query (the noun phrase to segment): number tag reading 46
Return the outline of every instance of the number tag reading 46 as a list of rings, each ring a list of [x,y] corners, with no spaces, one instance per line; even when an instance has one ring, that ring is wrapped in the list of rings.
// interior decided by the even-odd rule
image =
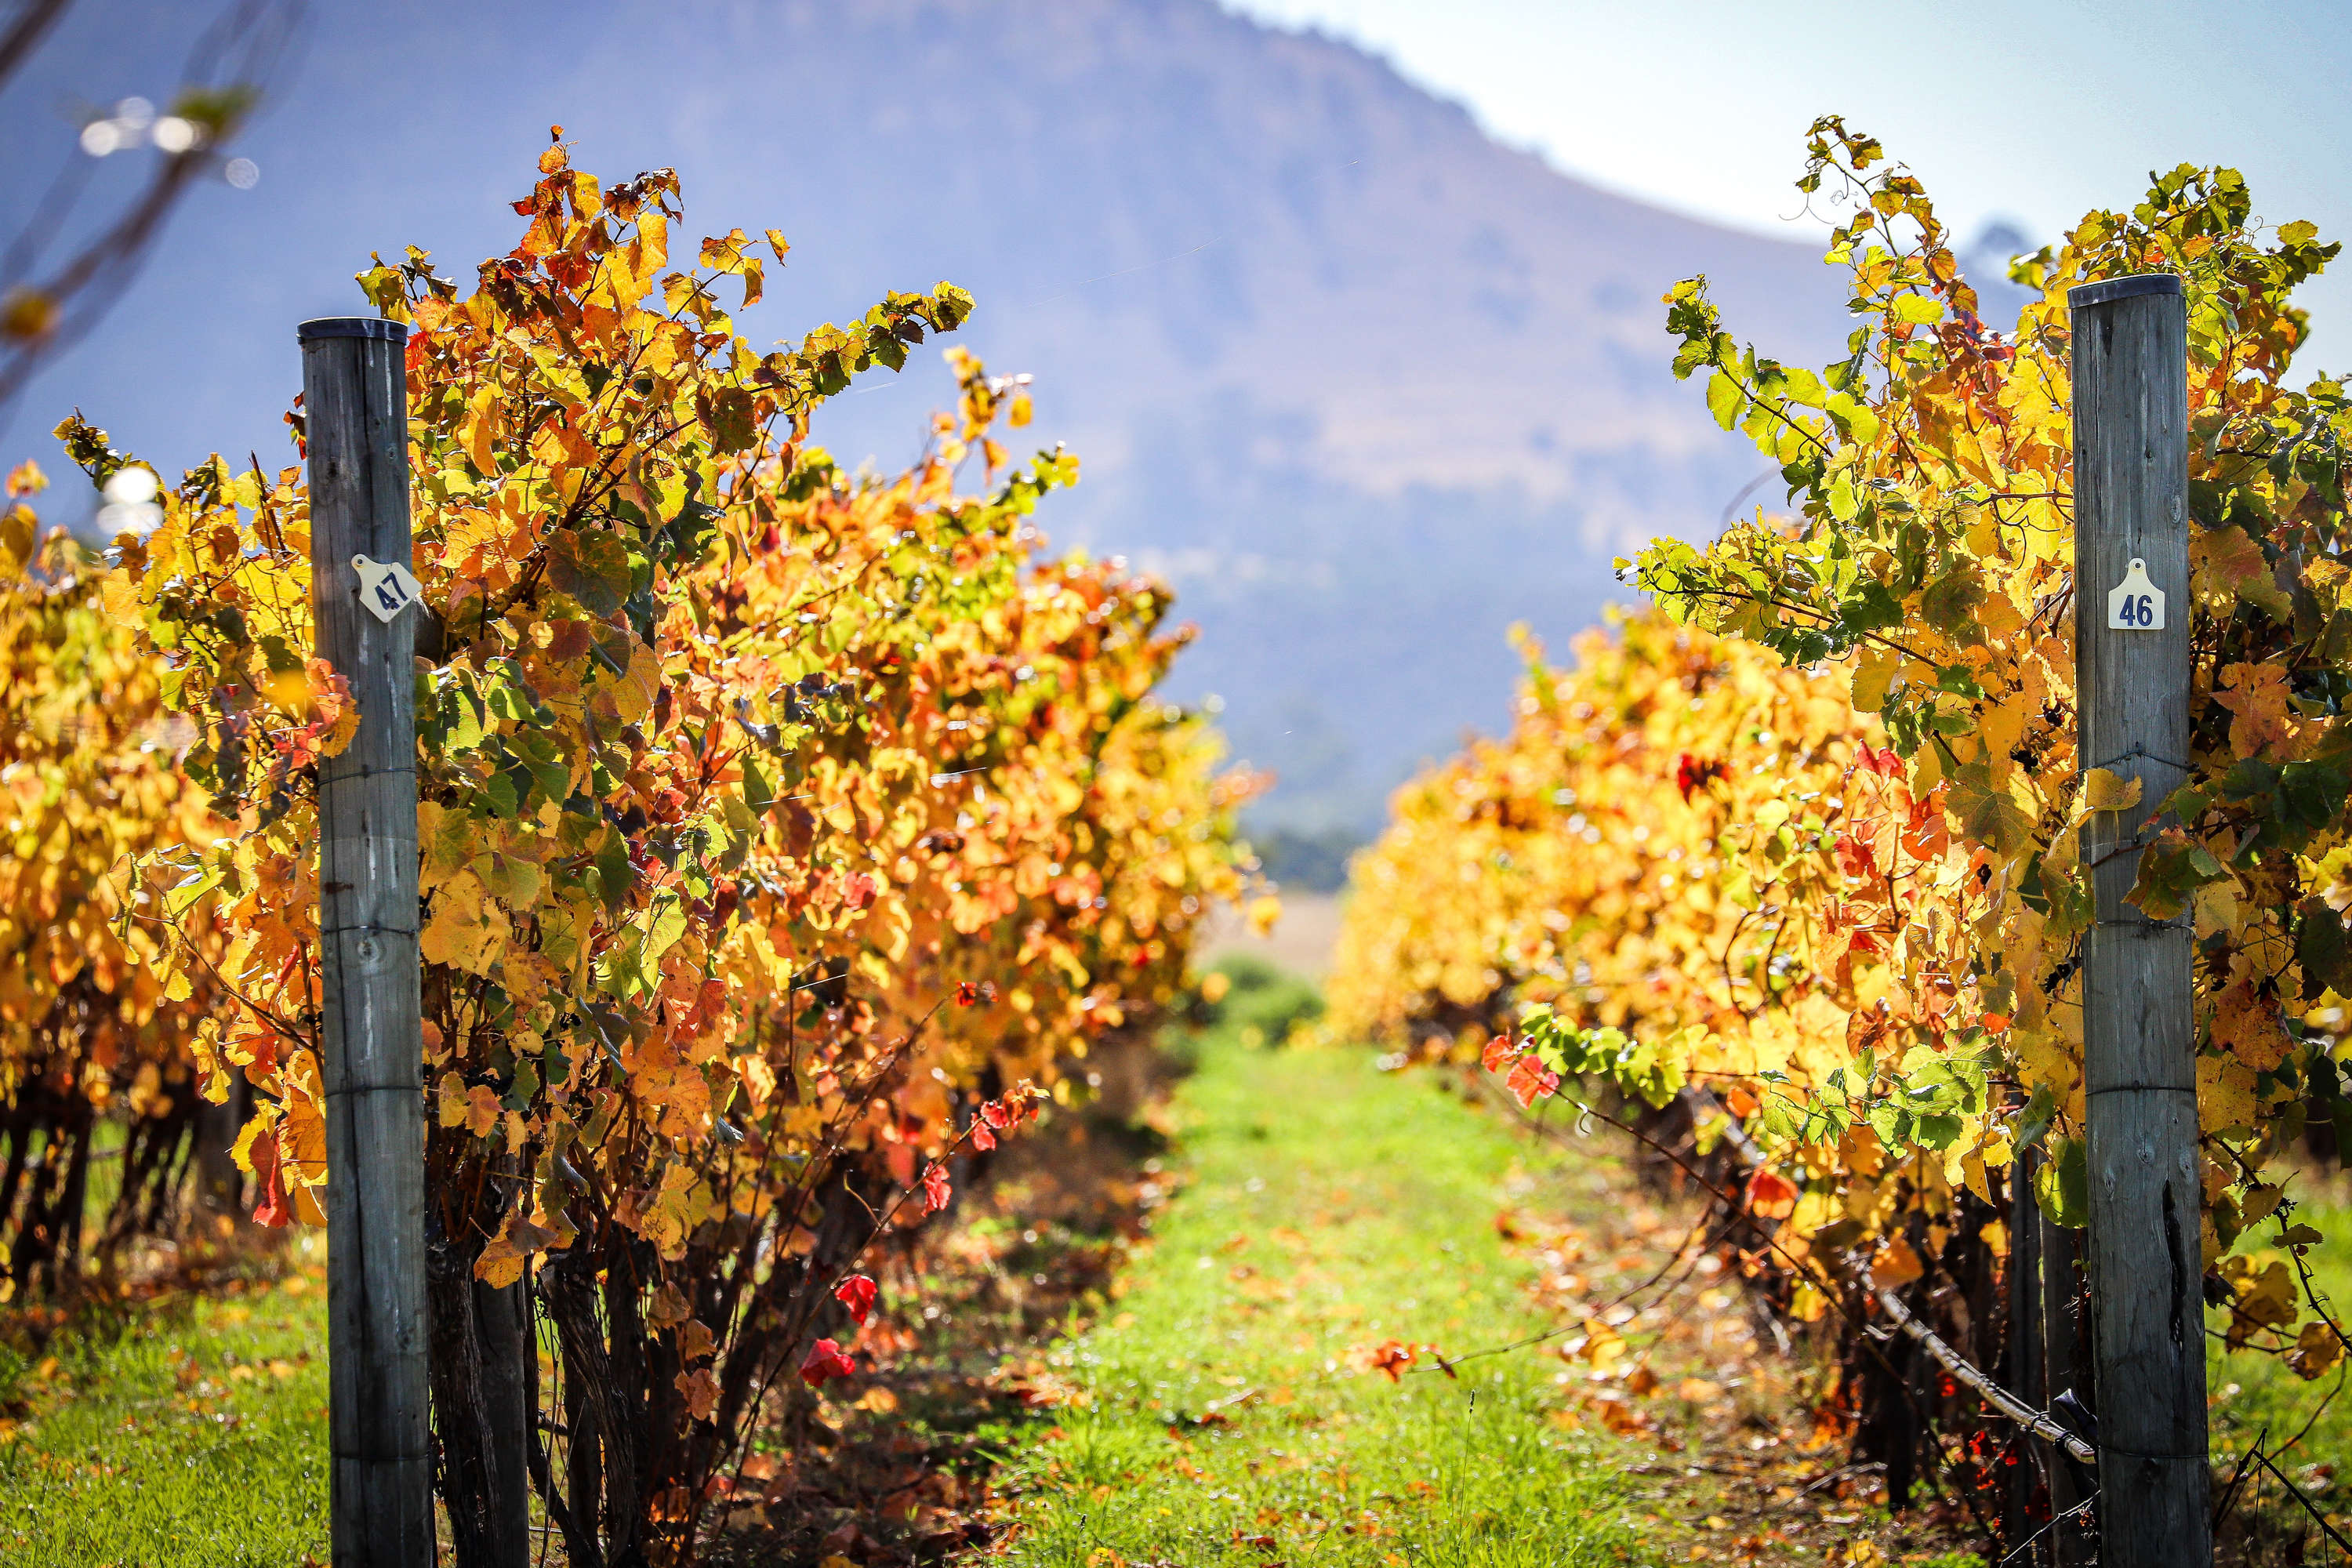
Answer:
[[[2107,628],[2147,632],[2165,628],[2166,595],[2153,585],[2147,574],[2143,559],[2132,559],[2122,583],[2110,591],[2107,601]]]
[[[360,601],[383,622],[388,625],[405,606],[421,597],[421,584],[407,568],[395,563],[378,563],[364,555],[354,555],[351,563],[358,578]]]

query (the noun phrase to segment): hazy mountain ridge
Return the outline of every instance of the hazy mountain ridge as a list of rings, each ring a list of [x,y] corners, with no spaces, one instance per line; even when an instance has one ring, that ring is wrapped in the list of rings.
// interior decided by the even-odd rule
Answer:
[[[1706,531],[1763,464],[1669,375],[1658,296],[1677,277],[1708,272],[1735,330],[1790,358],[1826,360],[1842,336],[1841,292],[1815,247],[1726,232],[1592,189],[1485,138],[1467,114],[1341,42],[1266,29],[1198,0],[870,0],[864,4],[530,4],[488,11],[438,3],[383,14],[329,5],[287,102],[250,140],[263,187],[192,210],[161,266],[96,340],[37,387],[11,436],[18,447],[72,402],[167,462],[254,447],[276,461],[299,317],[360,304],[347,279],[370,250],[425,244],[453,274],[511,241],[508,210],[549,123],[562,121],[582,165],[620,176],[652,163],[678,167],[697,233],[778,224],[796,248],[747,330],[757,342],[858,311],[883,289],[953,278],[981,301],[962,339],[999,369],[1037,374],[1038,435],[1080,452],[1087,479],[1039,519],[1057,543],[1120,552],[1171,576],[1204,637],[1183,660],[1178,693],[1221,692],[1237,751],[1286,774],[1271,819],[1366,822],[1405,768],[1503,716],[1516,665],[1502,631],[1522,618],[1559,644],[1612,592],[1609,559],[1654,531]],[[915,451],[945,381],[931,364],[828,408],[817,433],[842,458],[897,466]],[[120,62],[89,38],[58,46],[60,68],[102,77]]]

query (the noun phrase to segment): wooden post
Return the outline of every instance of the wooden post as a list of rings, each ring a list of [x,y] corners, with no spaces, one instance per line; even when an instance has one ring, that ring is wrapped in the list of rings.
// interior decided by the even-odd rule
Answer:
[[[386,620],[363,603],[355,556],[407,570],[411,560],[404,326],[367,317],[310,321],[300,326],[312,527],[312,593],[317,654],[348,679],[362,719],[350,747],[320,766],[320,822],[329,1235],[332,1558],[337,1568],[422,1568],[435,1560],[427,1375],[414,668],[416,610],[404,605]]]
[[[2188,921],[2155,921],[2126,901],[2157,805],[2186,776],[2191,666],[2188,563],[2186,307],[2179,277],[2154,273],[2072,289],[2076,633],[2080,764],[2142,781],[2138,805],[2094,816],[2083,828],[2082,858],[2095,879],[2095,923],[2086,941],[2083,978],[2089,1217],[2086,1243],[2100,1456],[2100,1563],[2113,1568],[2210,1568],[2210,1545],[2191,944]]]

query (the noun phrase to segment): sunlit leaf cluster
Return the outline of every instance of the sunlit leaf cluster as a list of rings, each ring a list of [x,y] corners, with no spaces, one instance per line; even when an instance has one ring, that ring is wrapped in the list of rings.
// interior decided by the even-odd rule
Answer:
[[[845,472],[807,437],[819,402],[964,320],[971,301],[954,286],[887,297],[859,321],[762,353],[735,326],[788,247],[779,234],[676,242],[677,181],[666,170],[608,187],[572,167],[560,142],[542,157],[520,242],[463,290],[416,250],[359,279],[383,313],[405,321],[415,571],[425,588],[415,679],[429,1176],[436,1229],[493,1286],[576,1253],[589,1279],[632,1277],[633,1304],[598,1312],[650,1312],[657,1361],[630,1391],[657,1435],[626,1484],[703,1484],[822,1300],[845,1195],[881,1227],[915,1219],[949,1201],[948,1153],[973,1146],[975,1118],[1055,1091],[1091,1042],[1173,998],[1198,924],[1249,882],[1232,816],[1255,782],[1219,771],[1220,745],[1201,717],[1153,695],[1190,629],[1170,626],[1168,591],[1116,560],[1043,559],[1034,509],[1078,470],[1058,448],[1013,464],[997,437],[1029,422],[1025,385],[950,350],[961,397],[914,468],[894,478]],[[182,767],[225,828],[141,849],[136,889],[202,921],[140,904],[128,920],[167,977],[216,967],[227,1000],[194,1035],[194,1067],[216,1097],[240,1074],[259,1094],[237,1152],[261,1180],[263,1221],[319,1220],[327,1170],[320,1088],[316,775],[360,721],[342,679],[312,654],[309,505],[299,469],[236,472],[216,458],[166,495],[159,528],[121,541],[104,594],[183,731]],[[100,483],[128,460],[78,420],[59,433]],[[656,1509],[611,1476],[607,1528],[635,1531]],[[711,1359],[747,1333],[757,1353]]]
[[[1827,258],[1848,274],[1854,326],[1844,359],[1818,370],[1779,363],[1727,332],[1700,278],[1666,295],[1677,374],[1701,381],[1709,410],[1779,464],[1790,503],[1700,544],[1661,539],[1630,565],[1687,638],[1732,668],[1763,655],[1794,679],[1834,688],[1846,717],[1777,730],[1804,750],[1849,735],[1843,789],[1780,761],[1750,784],[1728,727],[1673,741],[1702,790],[1734,792],[1711,857],[1685,843],[1665,921],[1656,883],[1612,868],[1672,828],[1676,772],[1653,715],[1624,710],[1589,738],[1552,733],[1548,680],[1600,713],[1620,666],[1690,657],[1643,619],[1567,677],[1539,677],[1516,734],[1405,792],[1390,841],[1359,877],[1461,883],[1424,931],[1401,942],[1398,913],[1357,903],[1349,942],[1406,965],[1386,990],[1359,957],[1340,1000],[1371,1023],[1473,1014],[1499,1029],[1522,1000],[1561,1009],[1528,1033],[1530,1074],[1595,1064],[1580,1028],[1621,1027],[1649,1093],[1706,1072],[1747,1073],[1724,1103],[1811,1173],[1790,1227],[1861,1247],[1896,1217],[2039,1148],[2038,1195],[2062,1224],[2083,1223],[2080,954],[2093,910],[2077,832],[2093,815],[2135,805],[2138,787],[2074,748],[2068,288],[2149,269],[2181,274],[2189,302],[2194,695],[2191,774],[2142,865],[2136,902],[2195,927],[2209,1295],[2239,1302],[2233,1340],[2284,1352],[2309,1376],[2336,1364],[2342,1339],[2317,1302],[2293,1299],[2311,1232],[2271,1171],[2315,1118],[2345,1118],[2337,1050],[2352,975],[2346,796],[2352,784],[2352,662],[2341,455],[2352,421],[2337,381],[2289,379],[2307,324],[2288,294],[2336,254],[2305,222],[2265,227],[2235,172],[2185,167],[2162,175],[2129,213],[2096,212],[2013,273],[2035,296],[2011,331],[1986,322],[1924,189],[1874,142],[1829,119],[1815,127],[1803,191],[1843,208]],[[1795,1045],[1782,1063],[1727,1057],[1723,1024],[1681,999],[1729,981],[1722,1000],[1783,1012]],[[1555,811],[1505,843],[1471,805],[1531,792],[1506,780],[1515,768],[1576,794],[1581,825],[1564,831]],[[1821,866],[1765,895],[1723,836],[1766,832],[1768,812]],[[1742,973],[1747,952],[1702,913],[1753,898],[1778,934],[1761,980]],[[1590,795],[1574,771],[1615,744],[1638,760]],[[1581,871],[1530,875],[1598,826]],[[1576,879],[1615,876],[1643,890],[1595,901]],[[1834,1076],[1800,1072],[1808,1052],[1851,1057]]]
[[[1882,1240],[1899,1189],[1942,1211],[2010,1162],[1990,1089],[2006,1019],[1982,1013],[1943,972],[1935,933],[1985,896],[1954,846],[1940,795],[1917,798],[1874,721],[1853,710],[1843,669],[1791,666],[1754,644],[1683,626],[1651,609],[1583,638],[1572,668],[1549,668],[1534,646],[1514,728],[1399,791],[1384,837],[1359,858],[1332,985],[1336,1028],[1412,1043],[1425,1055],[1484,1059],[1525,1104],[1559,1091],[1568,1079],[1598,1080],[1651,1108],[1682,1098],[1703,1123],[1740,1120],[1752,1142],[1802,1173],[1813,1190],[1781,1231],[1780,1245],[1801,1258],[1820,1235],[1832,1253]]]
[[[9,1245],[0,1273],[3,1300],[55,1256],[72,1259],[80,1215],[92,1118],[115,1113],[130,1119],[130,1160],[144,1152],[138,1128],[186,1120],[197,1088],[184,1041],[217,993],[200,962],[169,971],[157,964],[163,945],[151,925],[122,922],[120,873],[133,858],[209,840],[220,826],[173,767],[176,728],[161,698],[157,668],[102,603],[102,565],[59,529],[44,533],[30,501],[47,481],[30,462],[13,471],[0,523],[0,1126],[7,1140],[0,1175],[0,1235]],[[189,891],[167,887],[147,896],[161,913],[184,910]]]

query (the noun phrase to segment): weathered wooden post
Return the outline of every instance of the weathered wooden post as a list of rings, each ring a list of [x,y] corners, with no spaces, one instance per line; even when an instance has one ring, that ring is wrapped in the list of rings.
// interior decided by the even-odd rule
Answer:
[[[320,765],[319,816],[328,1161],[332,1558],[337,1568],[422,1568],[435,1561],[427,1376],[414,668],[415,645],[403,325],[372,318],[331,318],[301,324],[312,536],[312,593],[317,654],[349,680],[361,720],[349,749]]]
[[[2210,1542],[2191,945],[2187,921],[2156,921],[2127,902],[2155,807],[2187,774],[2191,667],[2188,562],[2186,306],[2179,277],[2154,273],[2072,289],[2077,684],[2081,765],[2141,780],[2140,804],[2086,822],[2081,849],[2095,881],[2095,914],[2083,964],[2089,1220],[2087,1241],[2098,1426],[2100,1561],[2111,1568],[2210,1568]]]

